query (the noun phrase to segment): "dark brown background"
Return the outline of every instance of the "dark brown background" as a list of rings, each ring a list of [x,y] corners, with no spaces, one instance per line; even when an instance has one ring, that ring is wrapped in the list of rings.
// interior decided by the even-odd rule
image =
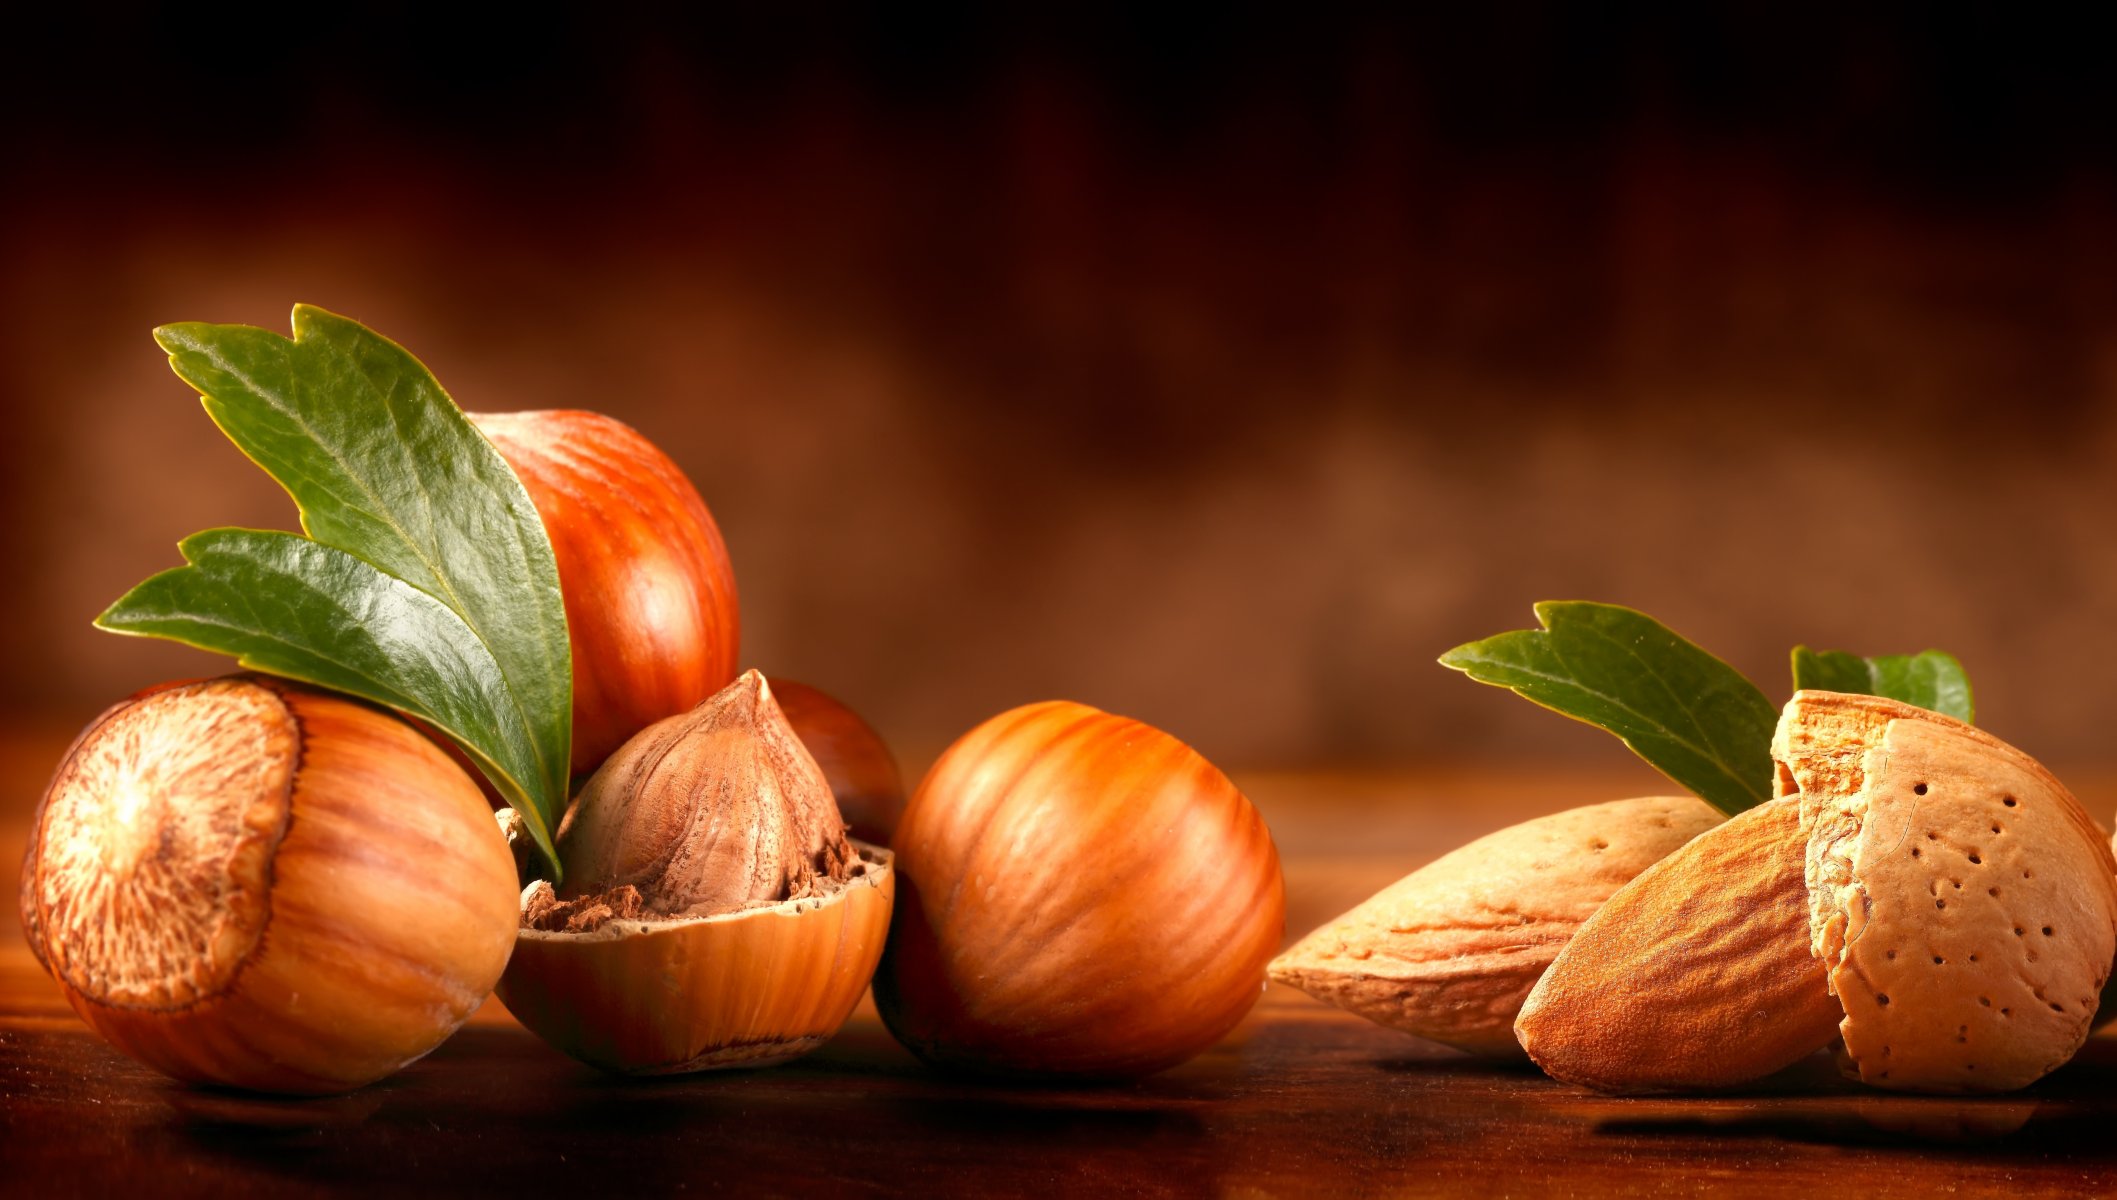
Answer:
[[[836,689],[868,713],[914,762],[1002,706],[1062,694],[1153,720],[1233,767],[1618,756],[1603,740],[1432,665],[1454,642],[1525,623],[1539,597],[1608,598],[1649,609],[1783,693],[1783,651],[1798,640],[1871,652],[1947,646],[1969,664],[1988,726],[2057,761],[2108,761],[2107,700],[2117,697],[2117,479],[2117,98],[2099,36],[2027,20],[1743,11],[1654,23],[1526,8],[1445,20],[1251,11],[1001,20],[946,10],[697,18],[524,14],[471,29],[438,28],[420,5],[325,15],[32,18],[12,31],[0,212],[0,559],[0,706],[21,722],[70,726],[140,684],[219,669],[205,656],[94,633],[88,619],[198,527],[290,522],[291,507],[218,436],[146,335],[176,318],[284,325],[296,299],[353,315],[408,344],[470,409],[586,405],[636,423],[691,472],[728,534],[743,591],[748,661]]]

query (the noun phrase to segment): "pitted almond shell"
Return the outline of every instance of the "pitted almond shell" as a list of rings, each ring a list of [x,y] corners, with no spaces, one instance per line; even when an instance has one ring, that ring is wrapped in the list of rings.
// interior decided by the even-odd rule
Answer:
[[[588,933],[565,933],[523,929],[496,993],[516,1018],[555,1047],[591,1065],[620,1074],[655,1075],[734,1067],[760,1067],[788,1061],[820,1046],[842,1026],[869,983],[885,944],[895,889],[890,852],[855,842],[858,859],[848,880],[825,885],[824,894],[714,916],[660,920],[613,920]]]
[[[1842,1015],[1807,944],[1808,910],[1799,806],[1775,800],[1746,811],[1702,834],[1616,892],[1559,954],[1525,1002],[1514,1028],[1526,1052],[1552,1077],[1605,1091],[1634,1092],[1709,1089],[1738,1085],[1778,1071],[1828,1044]]]
[[[1629,799],[1575,808],[1499,830],[1431,862],[1304,938],[1270,965],[1270,978],[1386,1026],[1482,1055],[1520,1057],[1513,1022],[1530,990],[1577,930],[1610,896],[1644,870],[1724,818],[1694,796]]]
[[[1989,734],[1929,711],[1874,697],[1802,691],[1785,707],[1774,743],[1781,793],[1798,792],[1806,838],[1812,945],[1844,1010],[1841,1029],[1852,1074],[1877,1087],[1930,1091],[1996,1091],[2023,1087],[2070,1059],[2086,1039],[2117,948],[2117,871],[2105,835],[2065,787],[2032,758]]]

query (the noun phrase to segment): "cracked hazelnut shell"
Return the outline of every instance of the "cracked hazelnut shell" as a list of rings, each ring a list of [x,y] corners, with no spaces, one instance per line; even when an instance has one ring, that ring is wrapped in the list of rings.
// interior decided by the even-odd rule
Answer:
[[[1277,855],[1262,818],[1222,772],[1186,744],[1146,724],[1067,701],[1013,709],[973,729],[942,755],[909,802],[895,839],[901,899],[875,989],[877,1007],[897,1040],[930,1063],[984,1073],[1112,1078],[1137,1077],[1181,1063],[1222,1038],[1255,1003],[1284,929],[1284,893]]]
[[[895,895],[890,852],[849,841],[823,773],[789,725],[763,675],[751,670],[693,710],[652,724],[621,747],[582,789],[557,836],[564,886],[532,885],[522,893],[524,928],[498,993],[518,1019],[558,1049],[602,1069],[625,1074],[660,1074],[777,1064],[808,1052],[835,1033],[857,1003],[882,953]]]
[[[736,1067],[763,1067],[791,1060],[819,1047],[841,1027],[866,990],[885,941],[894,894],[889,851],[857,845],[852,877],[811,897],[705,917],[610,921],[589,932],[573,933],[523,929],[497,993],[514,1017],[553,1046],[584,1062],[618,1074],[657,1075]]]
[[[726,685],[736,674],[740,618],[733,572],[720,530],[695,488],[673,461],[633,428],[602,414],[569,409],[470,415],[522,481],[550,536],[561,584],[572,652],[574,698],[572,770],[585,775],[640,729],[664,717],[686,711]]]
[[[34,818],[20,892],[25,929],[33,950],[81,1017],[114,1047],[179,1080],[294,1094],[341,1093],[385,1076],[427,1053],[472,1015],[499,976],[514,940],[516,887],[511,859],[477,786],[425,736],[380,709],[262,677],[236,676],[153,688],[107,710],[80,735],[61,763]]]

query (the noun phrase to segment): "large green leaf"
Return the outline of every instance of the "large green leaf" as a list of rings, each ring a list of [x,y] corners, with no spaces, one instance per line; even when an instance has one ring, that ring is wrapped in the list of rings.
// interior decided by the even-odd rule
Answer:
[[[188,564],[144,580],[99,617],[97,625],[114,632],[156,636],[235,656],[243,666],[373,700],[427,721],[467,750],[524,818],[541,849],[550,852],[550,817],[522,780],[535,781],[541,762],[529,728],[517,719],[510,690],[493,657],[459,616],[436,598],[346,552],[290,533],[224,528],[195,533],[179,544]]]
[[[1974,720],[1974,703],[1968,675],[1954,656],[1934,649],[1911,655],[1863,657],[1840,651],[1815,651],[1801,645],[1792,652],[1794,688],[1883,696],[1970,722]]]
[[[402,681],[421,690],[400,695],[345,689],[414,714],[457,712],[460,726],[444,726],[481,765],[502,770],[495,778],[545,845],[566,799],[571,735],[571,665],[560,584],[548,536],[519,479],[417,360],[402,348],[353,321],[307,306],[294,308],[292,339],[245,325],[176,324],[155,331],[177,374],[201,393],[207,411],[233,442],[288,490],[310,537],[435,600],[468,634],[461,653],[481,652],[498,687],[473,686],[449,672],[407,674]],[[196,581],[123,598],[112,608],[142,631],[225,653],[254,654],[257,629],[242,635],[224,624],[226,595]],[[317,661],[344,664],[361,650],[329,604],[359,612],[360,597],[336,596],[332,589],[350,582],[342,570],[310,578],[324,560],[282,554],[274,598],[300,629],[322,638],[301,648]],[[165,606],[191,601],[209,606],[197,612],[146,608],[149,601]],[[391,639],[400,652],[414,653],[411,641]],[[458,685],[469,689],[463,696],[434,693]]]
[[[1439,660],[1478,681],[1510,689],[1540,705],[1612,732],[1648,763],[1724,812],[1733,814],[1769,799],[1772,779],[1770,744],[1778,712],[1757,687],[1732,668],[1642,613],[1619,606],[1586,602],[1541,602],[1534,608],[1542,629],[1513,631],[1457,647]]]

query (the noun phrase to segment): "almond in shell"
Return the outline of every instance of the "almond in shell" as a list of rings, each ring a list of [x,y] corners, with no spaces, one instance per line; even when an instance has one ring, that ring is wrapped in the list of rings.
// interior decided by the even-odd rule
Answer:
[[[1789,1066],[1829,1043],[1842,1014],[1828,990],[1824,970],[1808,949],[1808,902],[1799,804],[1779,799],[1745,811],[1687,844],[1621,889],[1581,928],[1531,992],[1514,1027],[1522,1046],[1541,1068],[1557,1079],[1611,1092],[1678,1091],[1736,1086]]]
[[[1502,829],[1435,860],[1307,936],[1271,964],[1269,977],[1380,1024],[1482,1055],[1520,1057],[1513,1020],[1532,987],[1577,930],[1611,895],[1648,867],[1723,819],[1717,811],[1693,797],[1645,797],[1580,807]]]
[[[1848,1074],[1880,1087],[1928,1091],[1996,1091],[2023,1087],[2070,1059],[2087,1037],[2117,948],[2117,873],[2105,835],[2066,788],[2034,759],[1988,733],[1932,712],[1870,696],[1801,691],[1783,712],[1774,745],[1780,793],[1798,796],[1806,840],[1812,947],[1840,1004]]]

